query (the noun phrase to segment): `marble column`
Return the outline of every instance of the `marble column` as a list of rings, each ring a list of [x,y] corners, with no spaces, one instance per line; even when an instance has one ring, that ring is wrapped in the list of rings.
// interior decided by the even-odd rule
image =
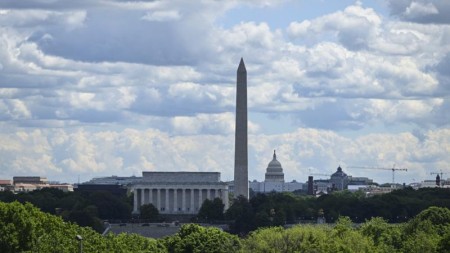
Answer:
[[[133,210],[133,211],[135,214],[138,210],[137,209],[137,203],[138,205],[137,200],[138,200],[137,195],[137,190],[135,187],[133,192],[134,192]]]
[[[141,206],[145,204],[145,188],[142,188],[141,191]]]
[[[165,212],[169,212],[170,205],[169,204],[169,190],[167,187],[165,190]]]
[[[157,197],[156,195],[157,199],[157,206],[158,212],[161,212],[161,195],[160,197],[161,193],[159,187],[157,190]]]
[[[186,210],[186,195],[185,197],[186,193],[185,188],[183,188],[182,191],[182,205],[181,209],[182,207],[182,212],[185,212]]]
[[[178,211],[178,205],[177,192],[177,188],[174,188],[174,200],[173,209],[174,213],[177,213]]]
[[[154,207],[155,205],[153,202],[153,189],[149,189],[149,203],[151,203]]]
[[[203,202],[202,200],[203,198],[202,193],[202,189],[199,189],[199,198],[198,205],[198,209],[199,211]]]
[[[193,188],[190,189],[191,193],[191,196],[190,203],[191,201],[190,206],[190,213],[193,213],[194,211],[194,207],[195,209],[194,204],[194,192],[195,192]]]

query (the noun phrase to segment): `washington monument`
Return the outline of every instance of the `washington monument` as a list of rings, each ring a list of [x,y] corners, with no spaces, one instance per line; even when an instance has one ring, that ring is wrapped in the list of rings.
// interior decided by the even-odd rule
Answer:
[[[236,117],[235,140],[235,150],[234,185],[234,193],[235,197],[242,196],[248,199],[249,195],[248,172],[248,162],[247,119],[247,73],[243,59],[241,58],[237,71],[236,92]]]

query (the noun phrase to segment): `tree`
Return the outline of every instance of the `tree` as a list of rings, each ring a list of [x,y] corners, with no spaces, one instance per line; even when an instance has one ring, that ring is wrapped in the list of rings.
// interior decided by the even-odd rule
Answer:
[[[313,226],[307,225],[305,226],[295,226],[288,229],[284,229],[281,227],[274,227],[259,229],[251,233],[243,242],[243,246],[244,252],[312,252],[326,252],[325,246],[327,243],[327,237],[330,229],[322,226]]]
[[[403,227],[396,224],[391,224],[387,223],[387,221],[380,217],[375,217],[361,225],[360,232],[365,236],[371,238],[374,242],[375,246],[379,249],[384,252],[395,252],[401,249],[403,240],[402,235],[403,231]]]
[[[153,204],[149,203],[150,204],[145,204],[140,207],[140,218],[148,220],[152,222],[158,221],[159,216],[159,212],[158,210]]]
[[[204,227],[194,224],[187,224],[182,226],[180,230],[176,235],[168,237],[164,239],[166,247],[170,253],[176,253],[181,252],[204,253],[212,252],[223,253],[231,252],[229,253],[239,252],[241,245],[239,238],[237,236],[229,234],[215,227]]]
[[[434,231],[441,235],[442,235],[446,232],[450,225],[450,209],[446,208],[438,207],[430,207],[420,213],[409,222],[406,228],[406,233],[411,234],[415,233],[419,230],[426,232]]]
[[[87,199],[94,205],[98,207],[99,218],[104,219],[126,219],[131,217],[132,207],[127,203],[125,199],[122,199],[116,196],[109,192],[105,191],[96,191],[98,192],[93,192],[88,195]]]
[[[78,243],[75,236],[80,235],[83,239],[83,248],[85,252],[167,252],[162,242],[152,239],[136,235],[121,234],[117,236],[110,234],[104,237],[90,228],[86,227],[81,227],[75,224],[64,222],[61,218],[41,211],[37,208],[28,203],[22,204],[17,202],[9,203],[0,202],[0,252],[4,253],[17,252],[30,252],[31,250],[39,252],[78,252]]]
[[[442,237],[440,242],[439,243],[438,248],[438,252],[448,252],[450,249],[450,227]]]
[[[437,251],[439,244],[440,238],[434,233],[427,233],[423,231],[416,231],[415,233],[410,235],[406,237],[403,243],[403,245],[402,252],[415,253],[421,253],[425,252],[430,253],[437,252]],[[448,252],[449,249],[445,249],[448,250],[443,252]]]
[[[94,229],[95,231],[99,232],[103,232],[104,228],[101,220],[92,214],[92,213],[93,212],[88,209],[83,209],[85,210],[77,211],[73,211],[68,213],[67,220],[73,222],[77,223],[79,226],[86,227],[90,227]]]
[[[233,221],[230,228],[233,233],[238,234],[244,235],[253,230],[256,229],[255,220],[255,215],[252,207],[246,198],[242,196],[239,196],[225,213],[226,218]]]
[[[219,198],[215,198],[215,199],[211,201],[212,200],[207,199],[204,201],[200,209],[198,214],[198,218],[209,221],[214,220],[223,220],[224,214],[224,204],[223,204],[221,199]]]

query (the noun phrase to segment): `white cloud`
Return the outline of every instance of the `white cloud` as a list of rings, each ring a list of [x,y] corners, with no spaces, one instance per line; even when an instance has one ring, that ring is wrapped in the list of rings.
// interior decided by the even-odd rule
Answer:
[[[300,23],[296,22],[292,22],[287,29],[288,34],[293,37],[305,37],[310,36],[311,33],[314,34],[322,33],[327,31],[336,32],[336,36],[341,43],[349,49],[356,50],[367,48],[369,43],[377,36],[379,27],[382,22],[381,18],[373,9],[367,8],[357,5],[347,7],[344,11],[340,11],[324,16],[320,17],[310,21],[306,20]]]
[[[6,143],[0,145],[0,162],[11,168],[4,175],[19,173],[46,174],[46,168],[67,180],[81,174],[88,178],[95,175],[139,175],[142,170],[218,170],[231,180],[232,165],[236,66],[243,56],[248,70],[249,113],[290,120],[277,122],[272,128],[293,130],[284,134],[266,135],[260,130],[266,127],[257,119],[249,123],[252,154],[252,177],[262,177],[274,149],[279,150],[280,159],[293,179],[302,179],[308,167],[315,171],[332,172],[339,162],[389,165],[396,163],[417,169],[425,177],[424,167],[448,168],[448,159],[438,150],[448,150],[449,100],[448,71],[450,46],[450,31],[443,16],[448,5],[445,1],[403,1],[396,9],[401,21],[383,15],[358,3],[330,14],[292,23],[285,29],[273,29],[273,20],[240,20],[228,26],[218,26],[219,19],[225,15],[235,15],[242,5],[252,8],[270,8],[284,1],[204,1],[192,3],[183,1],[124,2],[114,1],[59,1],[45,5],[40,1],[1,1],[0,6],[8,9],[0,12],[0,137]],[[369,129],[378,126],[406,126],[418,128],[425,137],[421,140],[406,132],[400,135],[388,133],[369,135],[352,139],[331,130]],[[327,129],[331,131],[308,128],[295,130],[300,126]],[[364,151],[362,156],[357,155],[360,149]],[[28,133],[38,127],[43,129]]]
[[[7,99],[9,100],[0,101],[0,111],[3,116],[0,116],[4,120],[15,120],[26,119],[30,119],[32,115],[30,111],[23,101],[16,99]]]
[[[125,175],[123,176],[138,175],[144,170],[189,171],[220,171],[223,179],[232,179],[234,135],[198,135],[170,136],[163,132],[150,129],[145,130],[129,129],[114,131],[91,132],[86,129],[76,129],[75,131],[59,130],[34,130],[28,133],[22,131],[17,134],[1,134],[0,159],[6,170],[2,171],[2,176],[25,175],[39,175],[74,182],[78,175],[85,180],[95,176]],[[390,134],[370,134],[351,139],[330,131],[301,128],[291,132],[277,135],[251,134],[249,138],[249,156],[250,164],[249,171],[251,179],[262,179],[268,162],[272,159],[273,149],[277,150],[278,160],[282,163],[287,180],[306,181],[309,171],[330,174],[340,164],[347,173],[356,176],[367,176],[381,182],[391,182],[391,172],[381,173],[377,171],[362,171],[346,168],[351,165],[387,167],[395,164],[399,167],[408,167],[408,172],[397,176],[398,182],[410,182],[414,179],[426,179],[430,169],[447,171],[450,161],[447,154],[450,150],[450,131],[446,129],[429,131],[425,132],[422,141],[410,133]]]
[[[223,113],[221,114],[199,114],[191,117],[183,116],[177,116],[171,119],[171,123],[175,134],[185,135],[212,134],[228,135],[234,133],[235,125],[235,120],[234,113]],[[260,127],[256,124],[250,121],[248,123],[248,133],[257,133]]]

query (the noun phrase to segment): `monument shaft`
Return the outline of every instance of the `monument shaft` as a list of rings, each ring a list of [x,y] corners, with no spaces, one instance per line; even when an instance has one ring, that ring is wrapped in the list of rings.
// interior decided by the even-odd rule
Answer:
[[[248,143],[247,136],[248,132],[247,127],[247,73],[242,57],[237,71],[236,94],[236,117],[235,140],[235,156],[234,179],[234,196],[237,197],[241,195],[248,199],[249,192],[248,173]]]

